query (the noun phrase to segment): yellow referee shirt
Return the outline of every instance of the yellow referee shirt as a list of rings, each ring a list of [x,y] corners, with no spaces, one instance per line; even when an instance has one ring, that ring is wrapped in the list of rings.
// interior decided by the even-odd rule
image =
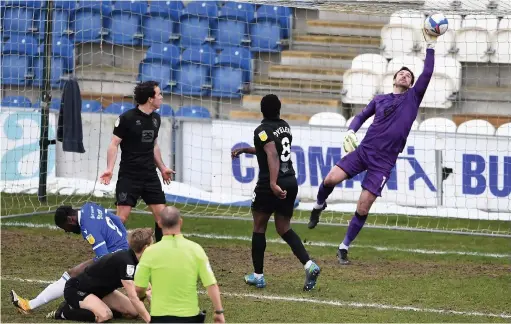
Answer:
[[[146,289],[150,281],[152,291],[150,316],[168,316],[191,317],[200,313],[197,291],[197,284],[199,276],[204,287],[212,285],[217,283],[207,256],[202,247],[198,244],[185,238],[181,235],[165,235],[161,241],[150,246],[145,250],[136,269],[135,280],[135,285]]]

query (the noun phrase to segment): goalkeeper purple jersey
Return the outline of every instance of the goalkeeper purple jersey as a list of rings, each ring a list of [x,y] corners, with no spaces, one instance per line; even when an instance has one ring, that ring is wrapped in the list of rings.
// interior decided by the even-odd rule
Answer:
[[[360,145],[363,148],[374,150],[395,161],[400,152],[404,149],[411,127],[417,116],[419,107],[427,88],[433,73],[434,67],[434,49],[427,49],[423,72],[416,81],[415,85],[403,94],[391,94],[378,95],[355,117],[348,128],[357,132],[363,123],[371,116],[375,115],[373,123],[369,127],[365,136]]]

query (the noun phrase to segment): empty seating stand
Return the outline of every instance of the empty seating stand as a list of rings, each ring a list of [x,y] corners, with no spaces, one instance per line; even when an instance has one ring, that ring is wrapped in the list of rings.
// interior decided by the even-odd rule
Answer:
[[[147,12],[148,5],[146,1],[132,0],[128,1],[116,1],[112,7],[110,13],[111,17],[106,20],[106,28],[110,31],[106,36],[106,40],[115,44],[122,45],[138,45],[142,44],[142,37],[143,37],[141,24],[142,18]]]
[[[30,85],[33,79],[33,66],[34,58],[38,50],[38,43],[36,39],[27,35],[21,35],[11,34],[10,38],[2,45],[2,85],[15,85],[19,86]]]
[[[182,12],[180,16],[179,30],[180,34],[180,43],[182,47],[199,46],[207,42],[213,41],[211,35],[214,33],[210,30],[216,29],[216,20],[218,13],[218,8],[216,2],[206,1],[191,1]]]
[[[150,1],[148,14],[142,17],[142,21],[143,45],[149,45],[174,42],[179,39],[179,19],[184,7],[183,3],[180,1]]]
[[[159,83],[161,91],[165,93],[171,92],[172,88],[175,84],[174,77],[175,79],[175,71],[179,68],[178,63],[180,59],[180,50],[177,46],[169,44],[153,44],[148,50],[144,59],[139,63],[139,70],[138,81],[142,82],[151,80],[155,80]]]
[[[240,98],[244,88],[244,85],[250,83],[252,77],[251,74],[251,62],[252,58],[249,49],[239,48],[226,48],[219,54],[212,71],[212,91],[211,95],[215,97],[225,97]]]
[[[175,93],[183,95],[200,95],[204,96],[209,95],[211,88],[211,68],[213,65],[215,58],[215,52],[213,48],[207,44],[200,47],[193,47],[185,49],[182,54],[179,68],[175,72],[176,86],[171,90]]]
[[[220,10],[218,17],[218,28],[214,30],[215,45],[217,48],[236,47],[246,45],[250,45],[249,26],[249,22],[253,20],[255,13],[255,6],[251,4],[232,2],[227,2]]]
[[[196,118],[211,118],[211,116],[209,110],[203,107],[199,106],[185,106],[181,108],[175,113],[175,117]]]
[[[108,31],[103,26],[109,24],[110,14],[114,2],[105,0],[99,1],[84,1],[80,0],[74,12],[74,19],[72,22],[72,28],[74,32],[74,41],[78,43],[83,42],[99,42],[104,36],[108,35]]]
[[[7,97],[3,97],[1,102],[1,106],[5,108],[11,107],[11,108],[15,107],[20,108],[31,108],[32,104],[30,100],[26,97],[22,96],[5,96]]]
[[[251,40],[251,50],[255,52],[278,52],[282,51],[284,41],[290,37],[291,19],[291,12],[290,8],[277,6],[263,5],[257,9],[255,16],[250,23],[249,27]]]

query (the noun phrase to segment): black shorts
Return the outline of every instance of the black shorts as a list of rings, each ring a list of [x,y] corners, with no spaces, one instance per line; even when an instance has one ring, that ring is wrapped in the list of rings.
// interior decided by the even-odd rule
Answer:
[[[102,299],[106,296],[112,292],[112,291],[97,292],[93,293],[85,291],[82,287],[79,286],[79,281],[75,278],[71,278],[66,282],[64,290],[64,299],[72,308],[76,309],[80,309],[80,301],[83,301],[88,295],[92,294],[101,299]]]
[[[198,314],[199,315],[188,317],[166,316],[151,316],[151,323],[204,323],[205,321],[205,314],[206,313],[202,312]]]
[[[252,210],[270,214],[276,213],[283,216],[292,217],[293,215],[295,201],[298,193],[298,186],[296,178],[292,176],[277,180],[277,183],[282,189],[287,191],[286,199],[280,199],[274,195],[269,186],[256,186],[253,195],[251,208]]]
[[[135,207],[139,198],[142,198],[147,205],[165,204],[166,202],[165,195],[162,189],[161,182],[156,173],[152,175],[146,176],[142,175],[138,178],[131,176],[120,175],[116,184],[116,205],[128,206]]]

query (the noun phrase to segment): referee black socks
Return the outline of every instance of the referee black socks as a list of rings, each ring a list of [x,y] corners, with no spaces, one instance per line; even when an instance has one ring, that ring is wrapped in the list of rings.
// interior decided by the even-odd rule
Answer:
[[[263,274],[264,260],[264,255],[266,247],[266,240],[265,233],[259,233],[253,232],[252,239],[252,258],[254,270],[255,274]]]
[[[280,237],[290,246],[294,254],[300,261],[304,266],[310,259],[310,258],[301,240],[297,234],[292,230],[294,229],[290,229]]]
[[[155,241],[158,242],[162,240],[163,235],[162,230],[159,226],[157,222],[155,222],[155,228],[154,232],[155,236]]]
[[[66,320],[69,320],[83,322],[96,322],[96,318],[94,313],[92,311],[85,309],[72,309],[68,306],[63,309],[62,313]]]

